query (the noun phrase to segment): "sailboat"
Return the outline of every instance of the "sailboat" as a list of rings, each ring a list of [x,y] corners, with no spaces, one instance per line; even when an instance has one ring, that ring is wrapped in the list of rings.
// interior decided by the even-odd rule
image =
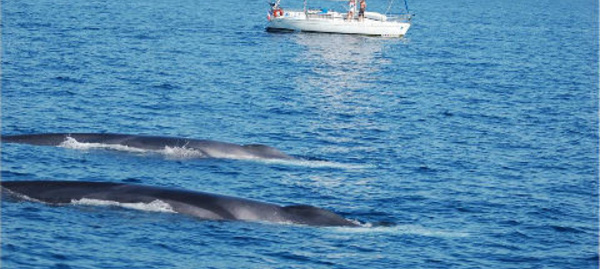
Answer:
[[[281,0],[269,3],[270,7],[267,17],[268,23],[266,30],[270,32],[310,32],[329,33],[350,34],[387,37],[400,37],[404,36],[410,27],[412,15],[408,11],[408,6],[406,0],[404,2],[404,10],[398,14],[391,14],[389,12],[394,0],[390,0],[388,7],[388,11],[384,14],[376,12],[363,12],[357,13],[357,4],[358,0],[349,0],[349,8],[347,12],[339,12],[323,8],[319,9],[311,9],[307,8],[307,0],[304,1],[304,8],[301,10],[293,10],[283,9],[280,3]]]

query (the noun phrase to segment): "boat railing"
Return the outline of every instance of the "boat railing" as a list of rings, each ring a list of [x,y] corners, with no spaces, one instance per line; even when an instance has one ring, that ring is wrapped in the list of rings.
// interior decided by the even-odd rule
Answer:
[[[387,18],[387,21],[400,22],[410,22],[412,18],[413,17],[409,14],[405,14],[386,14]]]
[[[306,14],[307,18],[312,19],[338,19],[343,17],[340,13],[334,11],[330,11],[324,10],[326,11],[320,10],[309,10]]]
[[[331,19],[333,18],[332,14],[324,13],[307,13],[307,17],[310,18],[327,19]]]

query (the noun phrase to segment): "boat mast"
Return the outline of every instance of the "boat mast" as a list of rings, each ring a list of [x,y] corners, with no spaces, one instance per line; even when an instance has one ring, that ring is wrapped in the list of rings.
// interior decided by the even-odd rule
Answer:
[[[307,12],[307,0],[304,0],[303,8],[305,13]]]

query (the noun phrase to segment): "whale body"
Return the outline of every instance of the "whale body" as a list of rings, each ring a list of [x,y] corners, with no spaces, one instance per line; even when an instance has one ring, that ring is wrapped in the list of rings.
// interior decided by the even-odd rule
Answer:
[[[216,141],[173,137],[151,136],[107,133],[47,133],[43,134],[9,135],[3,135],[1,138],[3,143],[17,143],[46,146],[59,146],[71,139],[79,143],[83,143],[107,145],[117,145],[146,150],[163,150],[167,147],[172,148],[181,148],[190,149],[198,152],[204,158],[254,159],[292,159],[294,158],[272,147],[259,144],[241,145],[230,143]]]
[[[212,220],[232,220],[298,224],[313,226],[342,226],[353,227],[359,225],[327,210],[307,205],[300,205],[284,206],[242,198],[209,193],[186,190],[133,184],[102,182],[63,181],[5,181],[0,183],[2,193],[17,199],[40,202],[55,205],[76,204],[83,201],[97,201],[126,204],[137,203],[148,204],[160,202],[174,212],[193,216],[201,219]]]

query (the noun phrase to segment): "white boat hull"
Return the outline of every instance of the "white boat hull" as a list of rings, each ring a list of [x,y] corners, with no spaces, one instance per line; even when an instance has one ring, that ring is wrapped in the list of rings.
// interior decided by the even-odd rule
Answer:
[[[410,22],[402,21],[391,21],[375,20],[367,18],[361,21],[354,19],[349,21],[344,19],[339,13],[318,15],[317,14],[306,16],[305,12],[295,12],[285,12],[283,16],[270,18],[267,28],[268,31],[292,31],[313,32],[330,33],[351,34],[375,36],[394,37],[403,37],[411,26]]]

